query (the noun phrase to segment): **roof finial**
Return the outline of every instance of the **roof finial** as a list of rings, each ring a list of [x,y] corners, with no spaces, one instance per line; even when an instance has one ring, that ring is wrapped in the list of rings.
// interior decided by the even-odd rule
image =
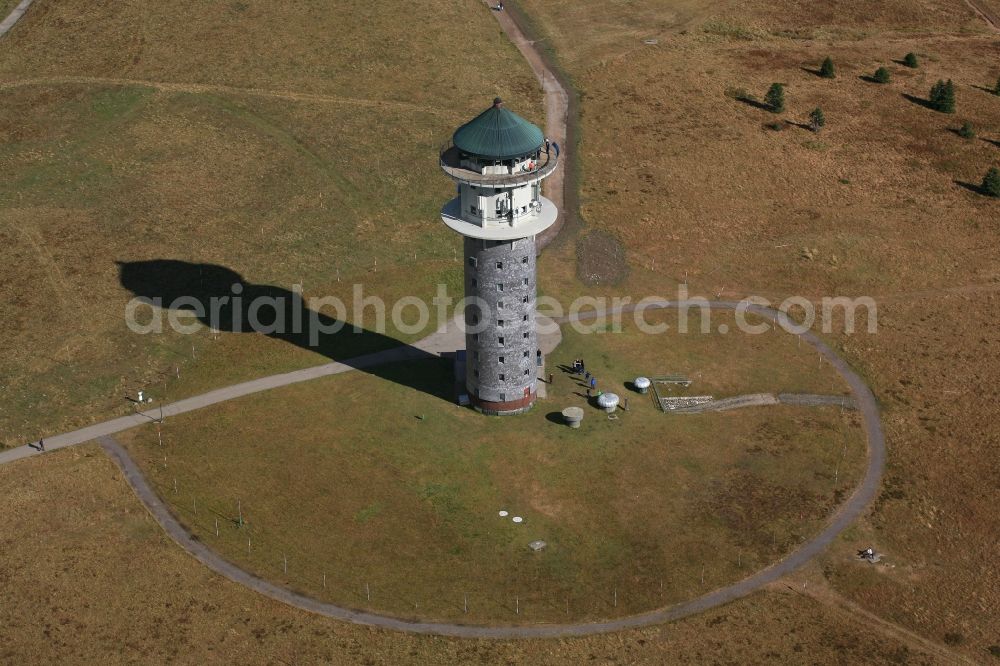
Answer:
[[[503,106],[503,100],[499,97],[495,97],[493,101],[493,104],[494,108],[498,108],[502,106]]]

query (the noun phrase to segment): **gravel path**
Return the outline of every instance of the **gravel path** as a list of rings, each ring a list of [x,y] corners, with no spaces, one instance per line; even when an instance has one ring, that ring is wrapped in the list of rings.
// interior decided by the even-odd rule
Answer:
[[[35,0],[22,0],[0,24],[0,37],[2,37],[13,28],[16,23],[20,20],[27,10]]]

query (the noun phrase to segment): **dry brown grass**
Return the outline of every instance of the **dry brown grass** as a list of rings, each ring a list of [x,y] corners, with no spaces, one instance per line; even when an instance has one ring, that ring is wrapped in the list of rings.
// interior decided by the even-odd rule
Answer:
[[[997,334],[990,322],[998,281],[997,204],[955,182],[978,183],[987,167],[1000,161],[1000,104],[979,86],[991,86],[997,76],[997,42],[962,1],[926,3],[919,8],[882,3],[876,8],[849,3],[745,3],[726,9],[713,6],[680,21],[647,5],[611,39],[583,28],[606,20],[605,3],[525,1],[521,3],[549,39],[581,90],[582,205],[586,224],[618,241],[629,264],[628,280],[604,291],[669,294],[686,275],[693,293],[763,296],[869,294],[879,298],[879,333],[829,336],[870,381],[883,406],[890,458],[884,493],[850,543],[885,548],[896,568],[857,570],[853,563],[831,554],[827,576],[859,602],[937,642],[961,635],[961,648],[979,657],[1000,631],[996,614],[985,611],[1000,604],[995,536],[1000,530],[995,506],[1000,469],[986,442],[996,441]],[[794,125],[779,133],[762,127],[775,116],[732,99],[725,92],[741,88],[760,97],[773,80],[787,83],[788,111],[781,117],[802,123],[811,108],[823,107],[828,125],[818,136]],[[553,294],[583,291],[575,276],[572,241],[541,266]],[[953,78],[958,86],[958,113],[944,116],[905,99],[903,93],[922,99],[937,78]],[[827,54],[838,64],[838,78],[829,82],[810,73]],[[891,68],[894,82],[883,87],[860,79],[881,64]],[[703,28],[708,19],[726,17],[752,34]],[[922,67],[912,71],[891,62],[911,50],[921,55]],[[950,131],[970,120],[982,138],[966,142]],[[814,261],[799,258],[802,247],[820,250]],[[650,28],[658,16],[668,24],[662,33]],[[657,46],[641,45],[640,37],[661,37]]]
[[[938,664],[933,656],[801,595],[778,591],[764,592],[685,621],[662,627],[580,639],[533,641],[464,641],[386,632],[323,619],[263,598],[211,573],[168,541],[131,493],[118,472],[95,445],[20,462],[0,468],[4,510],[0,515],[0,597],[18,602],[0,604],[0,660],[13,663],[63,662],[224,663],[327,663],[350,664],[511,663],[578,664],[585,661],[638,664],[784,661],[824,663],[861,660],[871,663]]]

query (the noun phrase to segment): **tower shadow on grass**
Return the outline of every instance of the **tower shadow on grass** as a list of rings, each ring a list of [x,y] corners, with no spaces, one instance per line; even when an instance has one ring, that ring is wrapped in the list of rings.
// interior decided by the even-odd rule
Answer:
[[[138,297],[148,299],[165,310],[187,311],[201,324],[220,332],[259,334],[288,343],[381,378],[452,402],[452,370],[448,361],[379,332],[362,329],[356,331],[353,325],[330,315],[309,309],[300,294],[279,286],[255,284],[247,281],[238,273],[223,266],[163,259],[118,263],[120,284]],[[411,366],[397,361],[438,360],[437,364],[427,364],[426,372],[415,373]],[[372,355],[392,349],[389,361],[382,363]]]
[[[983,141],[994,146],[995,147],[1000,148],[1000,141],[987,138],[982,138],[982,142]]]

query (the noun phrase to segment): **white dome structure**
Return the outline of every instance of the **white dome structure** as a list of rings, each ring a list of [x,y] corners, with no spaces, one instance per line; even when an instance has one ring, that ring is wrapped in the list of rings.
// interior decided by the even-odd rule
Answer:
[[[635,388],[639,393],[644,394],[648,391],[651,385],[651,381],[648,377],[641,376],[634,379],[632,383]]]
[[[615,412],[620,400],[618,395],[613,393],[603,393],[597,397],[597,404],[609,414]]]

